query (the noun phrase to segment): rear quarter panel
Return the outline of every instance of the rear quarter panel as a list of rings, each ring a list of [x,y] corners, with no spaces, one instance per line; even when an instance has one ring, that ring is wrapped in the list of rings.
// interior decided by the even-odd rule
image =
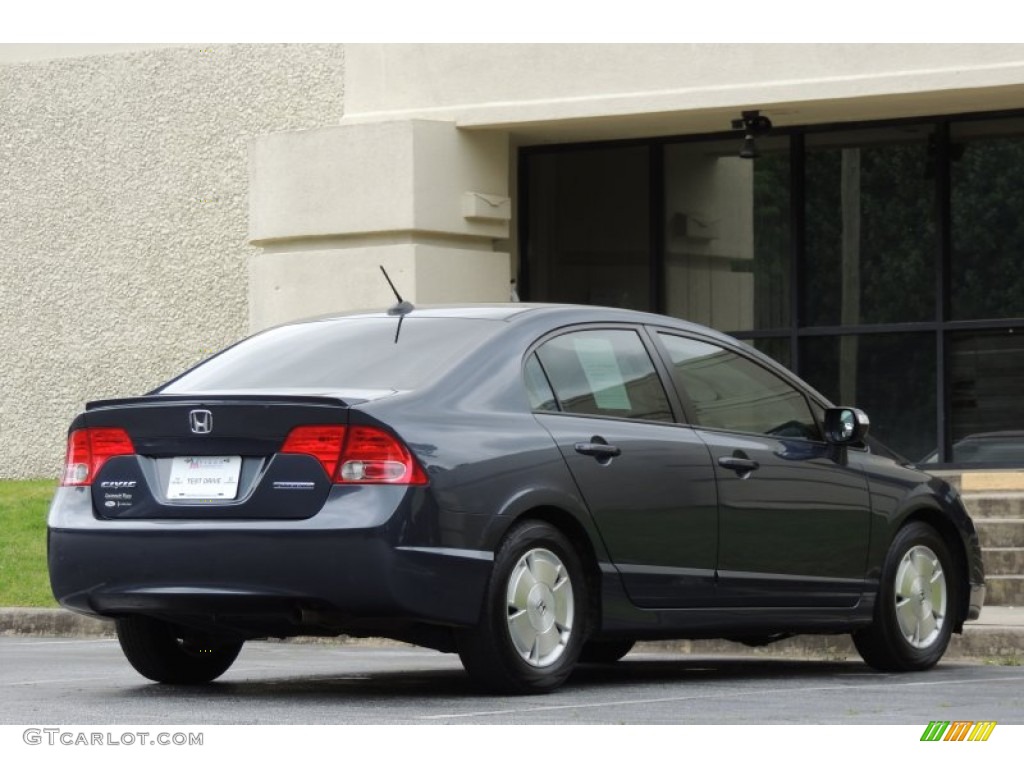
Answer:
[[[522,377],[523,355],[538,332],[512,326],[486,346],[469,356],[433,386],[360,406],[357,411],[389,426],[405,441],[426,470],[437,507],[437,522],[426,521],[409,534],[421,541],[416,545],[495,550],[505,532],[522,515],[540,507],[553,507],[571,515],[587,532],[599,560],[608,559],[587,510],[555,443],[531,412]]]

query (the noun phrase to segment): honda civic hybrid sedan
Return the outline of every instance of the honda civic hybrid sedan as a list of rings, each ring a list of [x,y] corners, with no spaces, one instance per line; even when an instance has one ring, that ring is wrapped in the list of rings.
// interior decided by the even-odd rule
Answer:
[[[389,311],[314,319],[267,330],[228,348],[144,396],[92,402],[70,424],[65,472],[49,513],[49,567],[54,595],[67,609],[114,620],[123,653],[141,675],[164,684],[206,683],[224,673],[250,638],[336,635],[387,637],[459,655],[469,675],[489,690],[539,694],[561,685],[578,663],[614,663],[640,639],[725,638],[756,646],[799,633],[849,633],[867,664],[884,671],[922,670],[935,665],[965,621],[978,618],[985,593],[977,533],[956,492],[945,482],[912,468],[868,436],[868,417],[854,406],[835,407],[789,372],[731,337],[665,316],[594,307],[522,304],[419,308],[403,303]]]

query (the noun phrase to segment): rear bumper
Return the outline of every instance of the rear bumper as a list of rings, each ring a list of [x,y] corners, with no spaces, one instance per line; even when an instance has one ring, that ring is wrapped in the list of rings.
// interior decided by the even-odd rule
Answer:
[[[48,556],[52,590],[61,604],[80,613],[109,617],[138,614],[251,636],[276,636],[373,633],[413,622],[465,626],[476,624],[492,564],[492,553],[475,550],[420,546],[402,540],[410,503],[405,489],[375,489],[376,503],[354,504],[351,498],[329,500],[322,511],[308,520],[212,521],[112,521],[95,519],[86,493],[62,487],[51,505]],[[390,507],[380,503],[390,494]]]

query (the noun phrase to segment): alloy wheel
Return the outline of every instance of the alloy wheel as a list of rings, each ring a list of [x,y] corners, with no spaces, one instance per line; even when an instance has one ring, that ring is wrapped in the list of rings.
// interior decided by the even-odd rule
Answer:
[[[507,624],[510,638],[517,653],[529,665],[539,668],[548,667],[559,659],[570,640],[575,613],[573,590],[568,570],[560,558],[548,549],[536,548],[528,551],[519,559],[509,575],[507,589]]]
[[[906,551],[899,564],[894,585],[896,617],[900,632],[908,643],[915,648],[922,649],[931,646],[940,635],[947,613],[948,592],[945,575],[939,557],[929,547],[919,544]]]

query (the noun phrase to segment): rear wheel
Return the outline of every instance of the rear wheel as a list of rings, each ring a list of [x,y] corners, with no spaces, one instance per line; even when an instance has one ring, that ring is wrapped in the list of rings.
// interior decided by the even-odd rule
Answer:
[[[521,694],[549,692],[562,684],[571,672],[579,656],[585,631],[586,587],[581,561],[568,539],[552,525],[538,521],[528,521],[512,529],[497,552],[480,624],[460,633],[458,648],[463,665],[476,682],[492,690],[504,693]]]
[[[916,520],[908,524],[897,533],[886,557],[872,625],[853,634],[853,641],[862,658],[871,666],[884,671],[912,671],[930,668],[940,660],[950,641],[958,596],[956,567],[944,541],[933,528]]]
[[[129,617],[116,620],[118,639],[124,654],[135,670],[145,677],[156,682],[174,684],[197,684],[210,682],[226,672],[238,655],[243,643],[239,641],[229,641],[205,635],[177,631],[172,625],[147,617]]]

